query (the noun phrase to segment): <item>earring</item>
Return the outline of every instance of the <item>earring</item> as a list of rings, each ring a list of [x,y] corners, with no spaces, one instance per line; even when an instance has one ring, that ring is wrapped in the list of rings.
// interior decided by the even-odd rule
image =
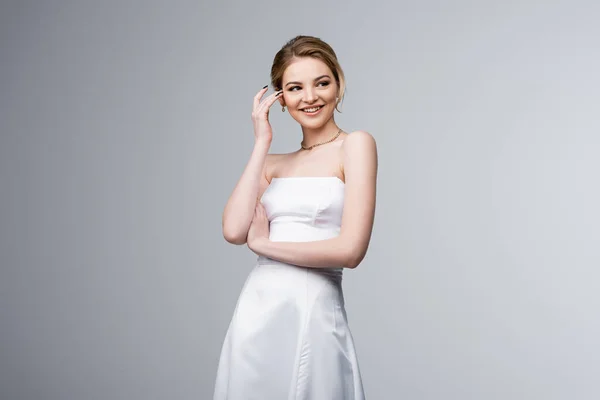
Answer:
[[[282,106],[282,112],[285,112],[285,106]]]

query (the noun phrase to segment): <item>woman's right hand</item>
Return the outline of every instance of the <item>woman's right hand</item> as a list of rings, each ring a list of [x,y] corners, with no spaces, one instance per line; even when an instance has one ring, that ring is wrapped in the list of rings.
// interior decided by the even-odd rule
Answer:
[[[273,135],[271,126],[268,119],[269,109],[280,96],[283,91],[278,91],[272,94],[261,101],[263,95],[268,90],[268,86],[259,91],[254,98],[252,117],[254,127],[255,141],[262,141],[270,143]]]

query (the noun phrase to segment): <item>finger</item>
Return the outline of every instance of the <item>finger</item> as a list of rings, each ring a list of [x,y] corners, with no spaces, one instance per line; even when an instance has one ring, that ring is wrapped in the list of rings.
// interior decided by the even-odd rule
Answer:
[[[256,114],[267,113],[270,108],[274,103],[281,95],[281,92],[276,92],[263,99],[255,109]]]
[[[253,108],[256,109],[259,104],[261,99],[264,94],[268,89],[268,85],[267,85],[261,89],[254,97]]]
[[[256,110],[257,112],[258,113],[267,111],[282,95],[283,91],[279,91],[272,94],[263,100],[258,106]]]

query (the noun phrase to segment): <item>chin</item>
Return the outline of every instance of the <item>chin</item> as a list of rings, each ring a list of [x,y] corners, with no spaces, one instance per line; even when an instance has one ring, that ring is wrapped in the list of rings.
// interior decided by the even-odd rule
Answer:
[[[307,128],[312,129],[316,129],[320,128],[324,126],[328,120],[327,119],[319,120],[315,120],[303,118],[299,118],[297,121],[301,126]]]
[[[324,125],[333,117],[333,113],[322,114],[316,117],[312,117],[304,115],[302,111],[298,111],[294,116],[294,119],[303,126],[310,128],[318,128]],[[325,111],[327,110],[322,110]]]

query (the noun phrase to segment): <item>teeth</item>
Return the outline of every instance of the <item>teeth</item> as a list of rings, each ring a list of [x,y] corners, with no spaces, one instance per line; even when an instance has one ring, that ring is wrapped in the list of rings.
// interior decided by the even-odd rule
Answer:
[[[315,107],[313,108],[305,108],[304,111],[307,112],[314,112],[320,109],[322,107]]]

